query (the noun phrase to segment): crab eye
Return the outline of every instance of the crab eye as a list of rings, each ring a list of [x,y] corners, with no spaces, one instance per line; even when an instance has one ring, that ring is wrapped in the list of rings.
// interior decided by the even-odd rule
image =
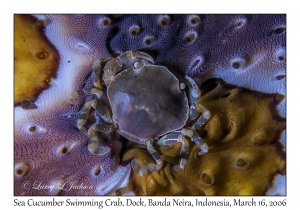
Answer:
[[[183,83],[180,83],[180,90],[184,90],[186,87],[187,86]]]

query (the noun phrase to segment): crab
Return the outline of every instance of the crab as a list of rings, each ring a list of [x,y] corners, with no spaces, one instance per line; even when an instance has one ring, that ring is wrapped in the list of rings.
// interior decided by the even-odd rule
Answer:
[[[175,170],[182,169],[186,166],[189,149],[189,138],[202,150],[197,155],[202,155],[208,152],[208,146],[202,138],[197,134],[196,130],[200,129],[207,121],[210,117],[210,111],[200,104],[201,110],[194,104],[201,96],[201,92],[194,80],[190,77],[186,75],[181,83],[165,66],[154,65],[154,59],[149,55],[143,52],[132,50],[123,53],[115,58],[104,57],[96,60],[93,65],[93,87],[72,92],[70,99],[71,104],[75,104],[76,99],[94,94],[98,97],[96,100],[86,101],[77,120],[77,128],[83,132],[86,132],[90,140],[88,144],[88,149],[92,154],[103,155],[111,150],[97,133],[98,132],[109,134],[116,133],[134,142],[146,145],[147,150],[153,158],[155,163],[149,163],[144,165],[132,159],[132,166],[135,172],[142,176],[161,169],[163,162],[159,154],[155,148],[154,143],[158,145],[169,145],[180,142],[182,144],[180,154],[180,163],[172,168]],[[86,129],[87,120],[90,114],[92,107],[104,123],[96,123]],[[111,108],[107,107],[101,103],[100,99],[106,95]],[[188,85],[189,90],[187,95],[185,90]],[[104,81],[106,88],[102,86]],[[190,124],[189,128],[186,124]]]

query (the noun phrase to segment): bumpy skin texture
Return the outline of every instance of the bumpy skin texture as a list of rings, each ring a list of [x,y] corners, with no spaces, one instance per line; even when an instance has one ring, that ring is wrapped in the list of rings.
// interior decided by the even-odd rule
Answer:
[[[14,56],[15,96],[14,101],[15,105],[20,104],[25,108],[31,108],[25,105],[34,101],[40,92],[48,87],[51,79],[55,77],[59,64],[59,55],[57,50],[44,34],[43,27],[43,22],[32,16],[28,15],[14,15],[14,21],[15,32],[14,41]]]
[[[115,154],[120,150],[120,145],[116,144],[110,146],[115,149],[111,153],[101,156],[92,155],[87,149],[87,144],[88,138],[74,127],[75,121],[69,117],[69,110],[62,106],[60,111],[56,112],[52,110],[42,110],[43,113],[36,112],[34,116],[29,114],[29,117],[18,121],[15,127],[15,144],[14,148],[15,152],[14,160],[15,164],[15,176],[14,191],[15,195],[104,195],[115,191],[114,187],[119,188],[128,175],[130,167],[118,167],[119,163],[119,156]]]
[[[114,56],[129,50],[137,50],[148,53],[155,58],[156,64],[165,66],[173,73],[182,75],[187,74],[197,81],[204,81],[209,78],[220,77],[233,84],[264,92],[285,94],[286,74],[285,46],[286,42],[285,23],[285,15],[34,15],[44,23],[46,36],[59,52],[60,60],[56,78],[50,81],[50,88],[40,94],[34,103],[38,109],[26,110],[15,106],[15,195],[42,195],[47,194],[92,195],[110,194],[116,189],[123,187],[121,182],[127,178],[129,165],[120,168],[118,160],[119,144],[113,144],[111,154],[95,157],[87,153],[87,146],[88,138],[76,129],[76,120],[83,103],[91,98],[79,100],[75,107],[70,107],[68,100],[69,96],[72,91],[92,86],[90,76],[92,63],[98,58],[108,56]],[[52,191],[46,190],[26,189],[21,185],[27,180],[32,181],[40,181],[45,184],[54,183],[60,180],[84,182],[83,184],[94,186],[93,190]],[[284,176],[277,176],[275,182],[269,186],[270,194],[285,194]],[[99,165],[104,168],[104,173],[97,178],[92,174]],[[281,114],[285,117],[285,98],[278,106]],[[171,148],[170,152],[174,156],[179,153]],[[66,151],[63,146],[67,146],[67,152],[62,154],[58,151]],[[285,134],[281,141],[285,146]],[[200,195],[205,191],[197,191]],[[225,191],[230,188],[223,186]]]
[[[281,135],[286,125],[286,120],[278,115],[277,106],[283,98],[282,95],[274,94],[266,94],[226,84],[220,80],[211,80],[203,84],[202,90],[204,94],[197,103],[203,105],[209,109],[211,113],[211,118],[200,132],[200,134],[205,140],[210,148],[209,153],[198,157],[199,148],[192,142],[188,161],[185,170],[172,170],[173,163],[176,163],[176,158],[179,154],[178,145],[161,147],[157,150],[166,157],[164,158],[171,163],[165,163],[161,171],[153,173],[146,177],[140,177],[133,173],[131,187],[140,195],[264,195],[273,179],[276,174],[285,174],[285,154],[279,141]],[[147,152],[143,147],[131,144],[128,151],[124,155],[123,161],[135,158],[144,163],[153,161]],[[120,193],[125,193],[125,191],[120,190]]]

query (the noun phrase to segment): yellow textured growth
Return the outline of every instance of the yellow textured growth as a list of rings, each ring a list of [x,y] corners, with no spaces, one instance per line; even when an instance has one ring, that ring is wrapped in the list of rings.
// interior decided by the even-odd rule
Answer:
[[[55,77],[59,61],[59,56],[57,51],[53,45],[48,40],[43,31],[43,22],[38,20],[32,16],[28,15],[14,15],[14,73],[15,93],[14,104],[17,105],[25,101],[33,102],[41,91],[48,87],[51,78]]]
[[[178,163],[178,158],[180,150],[180,144],[169,146],[156,147],[160,154],[163,154],[164,162],[162,170],[152,173],[145,177],[141,177],[132,172],[132,181],[127,190],[133,190],[140,195],[263,195],[271,184],[275,174],[280,173],[284,174],[285,166],[285,153],[279,141],[281,135],[286,125],[286,121],[278,114],[277,107],[280,102],[284,97],[278,94],[269,94],[253,91],[227,84],[220,80],[214,80],[207,81],[201,88],[203,95],[198,102],[210,110],[211,114],[211,118],[198,133],[202,136],[209,146],[209,153],[198,157],[197,153],[201,150],[195,144],[191,142],[187,165],[184,170],[173,170],[173,163]],[[130,143],[123,157],[124,161],[135,158],[144,163],[154,162],[152,158],[143,146]]]

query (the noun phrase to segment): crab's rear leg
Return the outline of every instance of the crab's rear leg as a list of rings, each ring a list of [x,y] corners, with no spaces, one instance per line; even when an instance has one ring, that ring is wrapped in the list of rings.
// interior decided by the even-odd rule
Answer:
[[[93,74],[92,74],[94,86],[100,89],[102,89],[102,87],[100,83],[101,78],[100,80],[101,69],[104,63],[105,63],[110,59],[112,58],[109,57],[106,57],[98,59],[93,63],[92,70],[93,68]]]
[[[157,141],[158,146],[159,145],[169,145],[180,142],[182,143],[182,145],[180,153],[180,162],[178,166],[174,166],[173,170],[182,169],[186,166],[189,150],[189,143],[187,139],[183,136],[187,136],[190,137],[192,141],[194,141],[201,150],[202,151],[198,153],[198,155],[202,155],[208,152],[208,147],[204,140],[195,132],[192,130],[185,129],[181,129],[173,132],[164,136]]]
[[[190,108],[189,112],[190,120],[194,120],[198,118],[200,114],[199,110],[197,109],[196,104],[197,100],[201,97],[201,92],[198,86],[194,80],[190,77],[186,75],[185,78],[188,83],[189,91],[189,98]]]
[[[102,125],[96,124],[95,124],[89,128],[88,132],[88,136],[90,139],[89,143],[88,144],[88,149],[92,154],[101,155],[105,154],[110,151],[110,149],[106,143],[102,140],[102,138],[97,136],[96,131],[102,132],[103,133],[107,133],[107,134],[111,133],[114,129],[113,125],[108,125],[100,124]]]
[[[72,92],[69,101],[70,99],[70,102],[73,106],[75,103],[76,99],[90,95],[95,94],[99,99],[103,94],[103,92],[101,91],[103,88],[100,83],[100,77],[102,65],[110,59],[109,57],[105,57],[103,58],[97,59],[93,64],[92,68],[93,70],[92,76],[94,85],[96,87],[90,88],[88,88],[75,91]]]
[[[181,150],[180,153],[180,161],[179,165],[175,166],[174,166],[173,170],[182,169],[186,166],[189,150],[189,143],[187,139],[183,136],[181,131],[179,130],[180,131],[175,131],[170,134],[168,134],[159,139],[156,143],[159,145],[170,145],[172,144],[181,142],[182,144]]]
[[[195,142],[195,143],[201,150],[198,154],[198,155],[202,155],[207,153],[209,149],[207,144],[194,130],[184,129],[185,128],[181,129],[181,133],[186,136],[190,137],[193,142]]]
[[[95,95],[99,98],[103,95],[103,91],[99,90],[101,89],[95,88],[85,88],[87,89],[83,89],[75,91],[72,92],[69,99],[72,106],[73,104],[74,106],[76,99],[90,95]]]
[[[199,130],[209,119],[211,115],[209,110],[202,105],[200,103],[199,105],[203,111],[202,115],[200,116],[196,122],[192,125],[191,129],[195,130]]]
[[[91,153],[94,154],[99,154],[101,155],[106,153],[109,151],[109,147],[106,144],[101,138],[96,135],[96,131],[109,134],[110,133],[114,130],[114,126],[109,112],[107,108],[96,100],[92,100],[85,103],[84,107],[81,112],[78,118],[77,122],[77,126],[82,132],[86,132],[86,130],[84,126],[88,118],[90,109],[92,108],[95,110],[102,120],[106,122],[111,124],[111,125],[97,124],[95,124],[88,129],[87,133],[90,140],[88,144],[88,148]]]
[[[161,159],[159,154],[153,146],[153,141],[152,139],[147,141],[146,140],[147,150],[151,155],[153,159],[154,159],[156,163],[150,163],[145,165],[136,159],[135,158],[132,162],[132,167],[135,172],[136,173],[140,176],[146,176],[152,172],[160,170],[162,167],[163,162]]]
[[[200,111],[201,110],[197,109],[196,104],[197,100],[201,97],[201,92],[195,81],[190,77],[186,75],[185,78],[188,81],[189,85],[189,90],[190,94],[189,95],[190,107],[190,111],[189,116],[190,114],[190,120],[194,120],[198,118],[198,120],[194,124],[192,127],[192,129],[199,129],[207,122],[211,115],[209,110],[202,105],[200,103],[199,105],[203,111],[202,115],[199,118],[200,112]]]
[[[102,120],[108,123],[113,123],[112,119],[108,110],[106,107],[96,100],[92,100],[85,103],[83,108],[77,120],[77,125],[78,129],[82,131],[82,132],[86,132],[85,128],[83,126],[85,125],[89,115],[90,109],[93,108],[95,110]]]

